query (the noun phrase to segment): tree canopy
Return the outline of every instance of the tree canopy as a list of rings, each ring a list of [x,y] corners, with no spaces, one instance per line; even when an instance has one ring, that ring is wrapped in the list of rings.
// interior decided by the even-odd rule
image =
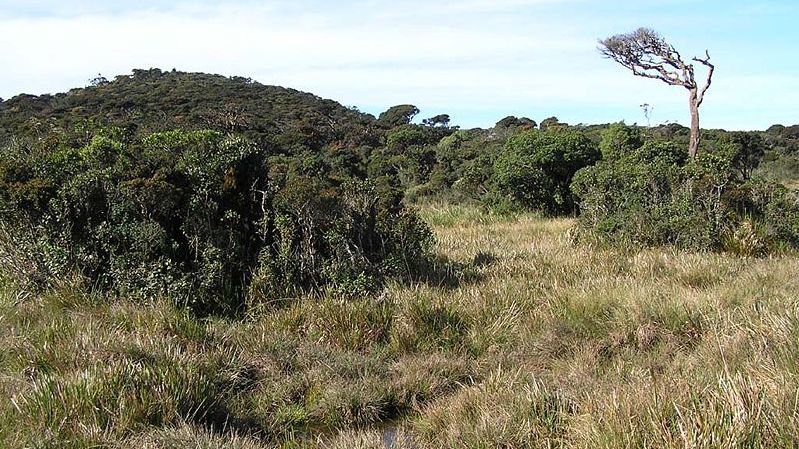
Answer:
[[[413,119],[420,111],[416,106],[408,104],[401,105],[396,105],[381,113],[377,120],[378,125],[388,128],[392,128],[410,123]]]

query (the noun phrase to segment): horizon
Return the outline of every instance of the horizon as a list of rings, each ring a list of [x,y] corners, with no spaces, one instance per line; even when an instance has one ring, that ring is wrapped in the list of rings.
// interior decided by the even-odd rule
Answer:
[[[539,122],[552,115],[569,124],[597,124],[623,121],[642,125],[671,123],[688,124],[687,92],[654,80],[641,78],[600,55],[595,46],[599,38],[645,26],[658,31],[687,58],[709,51],[717,70],[706,100],[700,111],[703,129],[763,130],[774,124],[792,125],[799,122],[794,106],[799,100],[799,62],[786,57],[799,34],[792,24],[799,15],[799,6],[786,0],[751,3],[740,1],[659,0],[645,5],[625,0],[599,4],[585,0],[441,1],[431,5],[415,0],[396,5],[384,0],[352,0],[331,5],[315,0],[254,2],[230,1],[220,5],[204,0],[195,0],[167,6],[163,1],[149,0],[131,6],[121,2],[35,0],[19,6],[0,0],[0,24],[6,32],[0,40],[5,69],[0,75],[0,97],[7,99],[19,94],[52,94],[87,85],[98,73],[109,79],[131,73],[132,68],[156,68],[246,77],[266,85],[277,85],[310,93],[376,115],[396,104],[415,104],[421,111],[419,118],[448,113],[454,126],[488,128],[507,115],[526,116]],[[653,108],[649,124],[642,109],[644,102]],[[694,13],[686,19],[686,7]]]

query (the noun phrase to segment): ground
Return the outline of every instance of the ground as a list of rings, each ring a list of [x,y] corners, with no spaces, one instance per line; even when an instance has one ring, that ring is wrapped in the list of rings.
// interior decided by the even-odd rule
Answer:
[[[0,403],[0,447],[213,448],[355,448],[690,447],[797,447],[799,438],[799,257],[789,254],[760,259],[662,250],[610,250],[579,241],[569,219],[545,219],[530,215],[494,216],[471,207],[426,205],[420,211],[437,233],[437,263],[422,281],[392,284],[376,298],[311,297],[255,307],[242,319],[199,319],[176,308],[167,300],[133,300],[90,293],[67,280],[50,291],[35,294],[5,282],[0,297],[0,394],[11,399]]]

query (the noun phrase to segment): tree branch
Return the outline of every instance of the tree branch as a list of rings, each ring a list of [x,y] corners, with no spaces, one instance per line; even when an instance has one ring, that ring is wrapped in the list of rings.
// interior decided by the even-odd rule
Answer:
[[[706,56],[704,59],[696,57],[693,58],[693,60],[702,64],[709,68],[705,86],[701,90],[698,95],[698,105],[702,104],[705,94],[710,87],[712,82],[712,77],[714,73],[715,68],[714,64],[710,63],[710,56],[708,50],[705,51]]]
[[[691,66],[685,64],[679,52],[658,34],[652,30],[641,28],[632,33],[622,35],[618,35],[599,41],[599,50],[606,57],[631,70],[635,75],[660,80],[670,85],[680,86],[691,88],[695,85]]]
[[[680,79],[679,74],[673,71],[669,71],[664,68],[661,62],[655,61],[651,58],[645,58],[646,53],[636,54],[635,52],[623,53],[617,52],[606,46],[604,47],[599,47],[600,52],[606,57],[611,59],[630,70],[636,75],[660,80],[672,85],[681,86],[685,86],[684,80]],[[656,70],[657,74],[650,72]]]

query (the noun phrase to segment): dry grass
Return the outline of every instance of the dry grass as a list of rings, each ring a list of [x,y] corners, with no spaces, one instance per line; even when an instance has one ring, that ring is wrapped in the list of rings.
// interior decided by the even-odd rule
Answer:
[[[12,401],[0,401],[0,447],[322,447],[326,448],[433,447],[716,448],[799,447],[799,258],[789,255],[765,259],[656,250],[628,253],[572,244],[571,221],[542,219],[531,216],[492,217],[470,207],[428,206],[421,212],[434,227],[447,277],[411,285],[392,284],[377,300],[305,299],[254,312],[248,320],[199,320],[178,311],[166,301],[142,304],[91,295],[65,287],[45,295],[29,295],[8,284],[0,290],[0,392]]]
[[[518,416],[518,401],[529,400],[529,387],[517,388],[517,396],[487,392],[483,385],[464,391],[426,409],[416,421],[429,446],[483,447],[493,440],[501,447],[782,447],[799,445],[799,370],[799,261],[793,255],[759,260],[714,254],[690,254],[658,249],[631,254],[572,245],[569,238],[570,221],[521,218],[515,221],[480,224],[457,223],[437,228],[442,250],[458,260],[467,261],[488,250],[498,259],[484,270],[481,282],[449,292],[446,301],[474,322],[472,339],[483,365],[517,369],[539,381],[553,398],[566,398],[569,407],[561,407],[562,429],[531,441],[526,438],[541,431],[532,429],[507,441],[497,436],[496,428],[525,429],[547,414],[531,410],[528,416]]]

